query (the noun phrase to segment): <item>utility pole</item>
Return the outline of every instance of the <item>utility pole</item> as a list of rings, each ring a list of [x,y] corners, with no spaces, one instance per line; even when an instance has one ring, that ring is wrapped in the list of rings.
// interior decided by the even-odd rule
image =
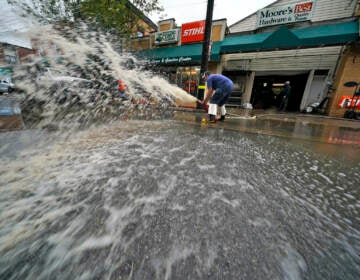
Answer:
[[[214,4],[214,0],[208,0],[205,27],[204,42],[203,40],[202,55],[201,63],[200,76],[200,81],[197,96],[198,99],[202,99],[203,97],[204,92],[205,82],[202,78],[203,73],[207,71],[209,58],[209,49],[211,33],[212,25],[212,21]]]

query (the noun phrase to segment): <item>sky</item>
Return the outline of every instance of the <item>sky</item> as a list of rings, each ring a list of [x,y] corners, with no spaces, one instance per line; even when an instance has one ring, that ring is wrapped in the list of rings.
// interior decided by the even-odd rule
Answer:
[[[27,24],[28,24],[27,21],[22,18],[21,19],[15,14],[14,9],[14,8],[7,3],[7,0],[0,0],[0,7],[1,12],[0,23],[0,34],[6,32],[25,29]]]
[[[207,0],[159,0],[160,4],[164,7],[164,12],[157,14],[151,14],[148,16],[155,24],[161,19],[175,18],[177,26],[183,23],[206,19]],[[263,8],[271,3],[275,2],[275,0],[214,0],[213,20],[227,18],[227,25],[229,26],[233,24],[258,10]]]
[[[151,14],[147,16],[155,23],[156,23],[161,19],[175,18],[176,23],[179,27],[183,23],[206,19],[207,0],[159,0],[160,4],[164,7],[164,12],[157,14]],[[229,26],[249,15],[263,8],[271,3],[275,2],[275,0],[214,0],[213,20],[227,18],[227,25]],[[7,4],[7,0],[0,0],[1,13],[6,16],[0,17],[0,33],[12,30],[24,30],[28,24],[26,20],[15,15],[15,8]]]

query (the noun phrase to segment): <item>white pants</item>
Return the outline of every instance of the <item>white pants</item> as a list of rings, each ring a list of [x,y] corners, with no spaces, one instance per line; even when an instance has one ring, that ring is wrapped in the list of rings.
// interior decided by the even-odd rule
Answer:
[[[217,115],[217,111],[218,105],[216,104],[211,104],[210,102],[208,109],[208,114],[213,115]],[[225,116],[226,114],[226,112],[225,105],[224,105],[220,107],[221,112],[221,116]]]

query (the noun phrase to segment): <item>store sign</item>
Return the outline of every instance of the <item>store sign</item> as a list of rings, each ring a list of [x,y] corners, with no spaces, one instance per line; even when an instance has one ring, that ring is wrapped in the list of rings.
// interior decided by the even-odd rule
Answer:
[[[281,24],[285,24],[295,22],[306,21],[311,19],[313,14],[315,4],[314,1],[309,1],[296,4],[291,4],[284,6],[273,7],[260,10],[257,13],[257,28],[262,27]]]
[[[178,42],[178,38],[179,30],[177,29],[172,29],[170,30],[158,32],[155,33],[155,43],[156,45],[165,44],[174,43]]]
[[[179,63],[188,62],[192,61],[192,57],[186,57],[180,56],[182,57],[166,58],[156,59],[150,60],[150,63],[153,64],[164,64]]]
[[[353,98],[350,96],[341,96],[338,103],[338,108],[348,108],[346,109],[354,108],[354,105],[356,109],[360,109],[360,98]]]
[[[182,24],[181,31],[181,43],[183,44],[196,42],[200,42],[204,40],[205,30],[205,20],[201,20],[203,21],[199,21]]]

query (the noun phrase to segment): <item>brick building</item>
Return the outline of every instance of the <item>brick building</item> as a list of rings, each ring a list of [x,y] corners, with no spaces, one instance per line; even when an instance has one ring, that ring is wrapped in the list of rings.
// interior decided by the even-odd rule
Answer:
[[[27,61],[31,55],[35,54],[35,50],[32,47],[31,42],[29,38],[27,38],[25,34],[21,34],[10,32],[0,34],[0,78],[6,78],[11,80],[12,73],[15,65],[23,63]]]

